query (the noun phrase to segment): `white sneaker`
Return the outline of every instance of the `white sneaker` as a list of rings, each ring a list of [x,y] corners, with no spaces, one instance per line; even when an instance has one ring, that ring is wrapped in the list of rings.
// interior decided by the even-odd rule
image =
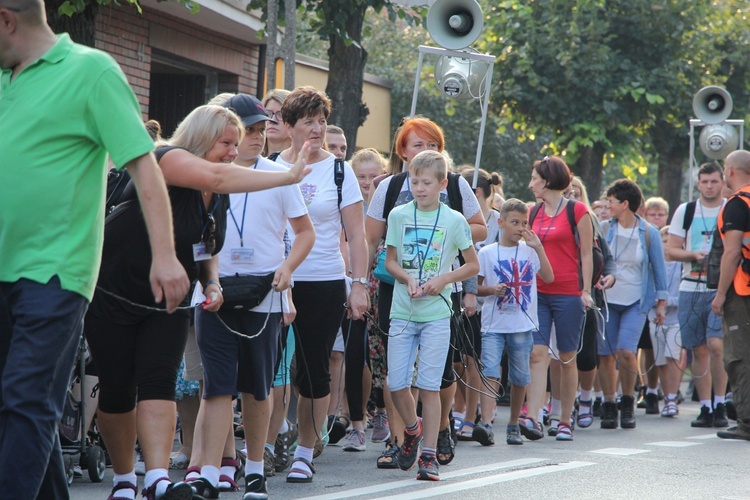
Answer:
[[[347,435],[344,439],[344,451],[366,451],[365,436],[364,432],[356,429],[352,429]]]

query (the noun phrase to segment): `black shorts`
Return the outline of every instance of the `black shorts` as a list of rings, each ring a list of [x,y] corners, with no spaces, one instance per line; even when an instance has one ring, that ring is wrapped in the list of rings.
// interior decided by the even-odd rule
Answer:
[[[252,394],[255,400],[260,401],[267,399],[274,381],[283,313],[261,313],[238,310],[220,310],[218,314],[204,311],[197,307],[196,312],[196,338],[200,352],[204,374],[204,398],[226,395],[234,396],[239,392]],[[246,335],[255,337],[251,339],[242,338],[228,330],[219,320],[220,318],[229,328]]]

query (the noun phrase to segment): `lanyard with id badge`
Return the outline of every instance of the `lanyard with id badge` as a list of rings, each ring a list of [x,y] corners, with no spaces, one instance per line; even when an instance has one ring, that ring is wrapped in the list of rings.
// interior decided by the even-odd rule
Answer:
[[[220,200],[220,195],[214,195],[216,198],[210,211],[207,212],[202,200],[200,200],[201,213],[205,221],[201,233],[201,242],[193,244],[193,253],[194,261],[199,262],[211,259],[216,247],[216,239],[215,235],[216,227],[216,222],[214,214]]]
[[[441,207],[442,203],[438,205],[438,207],[435,221],[425,252],[424,259],[419,251],[417,251],[418,267],[418,286],[423,286],[427,280],[422,277],[424,265],[427,258],[427,253],[431,250],[433,238],[435,234],[439,219]],[[414,201],[414,217],[415,239],[418,231],[417,218],[417,208],[416,201]],[[424,295],[416,298],[427,298],[430,296]]]
[[[230,203],[229,209],[229,213],[233,221],[238,233],[241,246],[230,249],[230,258],[232,264],[248,264],[252,262],[254,257],[254,248],[244,248],[244,238],[245,220],[247,205],[248,193],[245,193],[242,216],[240,223],[238,224]],[[258,159],[256,159],[253,169],[257,168]]]

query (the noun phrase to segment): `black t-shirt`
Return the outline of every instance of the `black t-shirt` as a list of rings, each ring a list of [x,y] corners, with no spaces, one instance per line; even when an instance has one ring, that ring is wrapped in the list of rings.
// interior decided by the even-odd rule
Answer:
[[[732,197],[726,204],[724,208],[723,219],[723,225],[720,229],[723,234],[730,230],[736,230],[744,232],[750,231],[750,211],[746,202],[738,196],[739,197]]]
[[[149,278],[152,259],[146,226],[138,200],[129,200],[118,205],[105,219],[104,242],[100,272],[97,285],[101,288],[136,303],[164,309],[165,303],[155,304]],[[185,269],[191,282],[198,278],[200,264],[193,259],[193,245],[200,242],[208,224],[208,211],[212,212],[216,224],[215,233],[216,245],[212,255],[217,254],[223,246],[226,229],[226,221],[229,199],[227,195],[214,195],[206,211],[200,190],[167,186],[172,209],[176,254],[178,259]],[[133,324],[154,312],[130,305],[110,295],[97,291],[89,308],[90,312],[98,317],[120,324]],[[160,147],[155,151],[158,162],[169,151],[176,147]],[[189,315],[188,311],[181,311],[177,314]],[[182,304],[186,305],[190,296]]]

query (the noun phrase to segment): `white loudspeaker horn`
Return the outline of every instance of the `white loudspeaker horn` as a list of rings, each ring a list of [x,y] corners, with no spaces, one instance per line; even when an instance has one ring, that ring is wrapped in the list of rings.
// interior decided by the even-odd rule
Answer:
[[[696,117],[708,125],[717,124],[721,123],[729,117],[733,108],[733,102],[730,94],[723,88],[716,86],[708,86],[703,88],[694,96],[693,103],[693,109]]]
[[[739,148],[739,138],[738,133],[735,127],[725,123],[709,125],[703,128],[699,137],[699,144],[702,151],[708,158],[716,160],[722,160],[730,153]]]
[[[426,25],[429,32],[434,41],[443,48],[451,50],[457,50],[465,48],[472,44],[480,35],[483,28],[483,17],[482,10],[476,0],[438,0],[430,7],[426,20]]]
[[[487,63],[462,57],[455,57],[444,55],[439,58],[435,67],[435,77],[438,87],[447,97],[458,100],[469,100],[481,98],[484,94],[486,77],[489,67]],[[463,52],[477,53],[472,49],[467,49]]]

